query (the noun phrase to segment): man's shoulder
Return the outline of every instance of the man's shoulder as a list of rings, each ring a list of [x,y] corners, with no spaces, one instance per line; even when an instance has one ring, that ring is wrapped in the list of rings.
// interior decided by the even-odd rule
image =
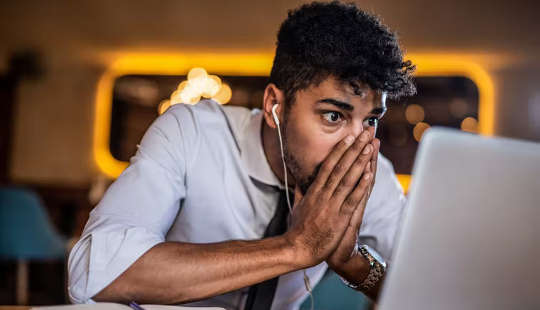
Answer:
[[[235,127],[241,128],[247,124],[252,114],[251,110],[247,108],[238,106],[224,106],[210,99],[205,99],[193,105],[183,104],[176,104],[170,107],[167,112],[172,114],[177,119],[183,123],[187,123],[198,127],[211,129],[216,127],[210,126],[212,125],[229,123]]]
[[[166,114],[171,114],[178,119],[186,121],[187,119],[191,119],[193,121],[199,122],[210,121],[208,122],[223,120],[223,112],[221,106],[216,102],[212,100],[202,100],[195,104],[185,104],[181,103],[175,104],[169,107]]]
[[[205,99],[194,105],[182,104],[176,104],[170,107],[161,117],[165,116],[169,118],[171,123],[177,123],[180,131],[181,138],[185,144],[198,147],[200,146],[201,140],[208,139],[216,143],[210,143],[213,147],[217,147],[217,141],[234,141],[234,145],[239,149],[242,142],[250,131],[249,127],[252,122],[254,116],[261,112],[259,109],[249,109],[244,107],[236,106],[222,105],[212,100]]]
[[[257,114],[261,113],[260,109],[255,109],[251,110],[245,107],[237,106],[223,106],[223,110],[227,118],[230,127],[233,133],[237,140],[245,138],[245,135],[249,133],[249,126],[253,117]]]

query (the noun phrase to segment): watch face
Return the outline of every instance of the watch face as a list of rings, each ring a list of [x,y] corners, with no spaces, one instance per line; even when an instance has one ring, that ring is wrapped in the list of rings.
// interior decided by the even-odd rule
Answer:
[[[386,264],[383,258],[373,249],[367,245],[362,245],[363,249],[364,247],[368,253],[378,262],[385,267],[386,267]]]

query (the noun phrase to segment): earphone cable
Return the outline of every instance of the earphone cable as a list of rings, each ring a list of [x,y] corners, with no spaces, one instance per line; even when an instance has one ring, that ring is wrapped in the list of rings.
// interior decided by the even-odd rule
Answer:
[[[283,165],[284,175],[284,179],[286,194],[286,198],[288,207],[291,215],[292,213],[292,209],[290,201],[289,194],[288,180],[287,175],[288,175],[284,155],[284,151],[281,133],[280,127],[278,122],[276,122],[278,129],[278,134],[280,145],[281,157]],[[311,286],[310,281],[305,269],[303,269],[303,274],[305,287],[309,294],[310,298],[310,306],[311,310],[315,309],[314,308],[314,299]],[[274,117],[278,118],[277,117],[274,113]]]

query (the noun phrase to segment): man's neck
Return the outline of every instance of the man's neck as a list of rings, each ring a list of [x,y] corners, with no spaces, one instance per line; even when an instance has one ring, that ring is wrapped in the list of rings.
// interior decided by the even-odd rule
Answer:
[[[283,164],[281,158],[281,154],[279,140],[277,130],[279,129],[273,129],[267,125],[263,118],[263,122],[261,131],[261,135],[264,153],[272,171],[284,186],[284,181]],[[294,187],[295,182],[294,179],[290,173],[288,173],[288,183],[289,187]]]

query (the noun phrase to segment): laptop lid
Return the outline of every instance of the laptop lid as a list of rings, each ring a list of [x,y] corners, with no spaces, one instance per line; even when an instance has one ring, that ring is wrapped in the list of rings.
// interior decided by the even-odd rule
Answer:
[[[450,129],[432,128],[425,133],[419,148],[413,170],[413,180],[409,194],[409,201],[393,258],[384,285],[380,301],[380,310],[399,309],[429,310],[462,309],[540,309],[540,144],[503,138],[483,137]]]

